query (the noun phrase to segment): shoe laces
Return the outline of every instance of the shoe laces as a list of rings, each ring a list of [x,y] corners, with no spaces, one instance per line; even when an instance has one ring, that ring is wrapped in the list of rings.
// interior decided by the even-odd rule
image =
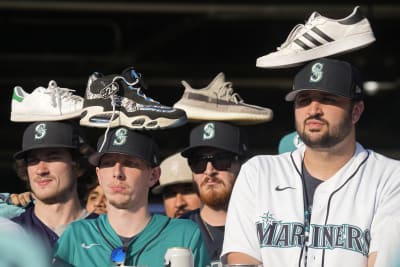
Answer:
[[[104,138],[99,150],[101,153],[106,143],[108,133],[111,127],[111,124],[114,119],[116,112],[116,106],[120,106],[121,104],[121,97],[118,96],[114,94],[113,94],[109,96],[111,100],[112,110],[112,114],[107,127],[104,134]]]
[[[292,42],[304,28],[306,31],[312,28],[312,22],[316,17],[320,16],[320,14],[316,12],[313,12],[306,22],[305,24],[298,24],[292,29],[287,38],[277,49],[278,51],[283,49],[287,47],[288,45],[292,43]]]
[[[153,102],[159,104],[159,102],[145,95],[146,94],[142,91],[140,86],[134,87],[139,84],[140,84],[140,82],[139,78],[135,78],[134,82],[129,82],[125,77],[121,76],[115,76],[111,82],[111,83],[107,85],[102,89],[100,90],[100,94],[105,98],[109,97],[108,96],[116,94],[119,90],[119,87],[117,83],[118,80],[122,80],[128,86],[130,90],[135,91],[138,96],[141,97],[147,101]]]
[[[65,102],[73,103],[74,105],[79,103],[82,102],[82,98],[79,96],[73,94],[76,90],[71,89],[67,88],[62,88],[57,85],[56,81],[52,80],[48,83],[48,88],[43,92],[52,96],[52,101],[53,106],[57,106],[57,103],[59,103],[60,114],[61,113],[62,103]]]
[[[218,91],[214,93],[216,94],[218,99],[224,99],[230,102],[234,102],[235,104],[242,103],[243,103],[244,100],[242,99],[238,93],[234,92],[234,90],[232,87],[232,83],[230,82],[224,82],[223,84]]]

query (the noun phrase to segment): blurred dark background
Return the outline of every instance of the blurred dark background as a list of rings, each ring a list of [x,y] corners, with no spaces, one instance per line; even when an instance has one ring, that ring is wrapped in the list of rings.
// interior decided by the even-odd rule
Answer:
[[[14,1],[0,1],[0,92],[1,96],[0,161],[1,179],[0,192],[19,192],[24,190],[23,185],[16,176],[12,168],[12,155],[20,148],[23,129],[26,125],[22,123],[14,123],[9,120],[12,88],[20,84],[28,93],[39,86],[47,86],[49,80],[56,80],[59,86],[75,89],[77,94],[83,96],[88,76],[95,71],[106,74],[119,73],[128,66],[132,66],[142,73],[145,81],[148,85],[147,95],[167,105],[173,105],[183,94],[182,80],[186,80],[195,88],[205,87],[218,72],[224,72],[236,91],[248,103],[271,108],[274,112],[274,118],[271,122],[247,127],[250,138],[251,153],[276,153],[280,138],[293,130],[292,105],[282,99],[291,88],[292,79],[298,68],[272,70],[255,68],[256,58],[273,51],[282,43],[295,25],[306,21],[313,11],[333,19],[343,18],[350,14],[356,5],[360,5],[372,25],[377,41],[369,47],[338,57],[350,61],[361,69],[366,80],[377,81],[381,90],[366,97],[366,110],[359,124],[358,139],[363,145],[391,157],[400,159],[400,153],[398,107],[400,103],[399,79],[400,75],[400,42],[399,38],[400,8],[398,1],[319,1],[317,5],[312,1],[216,1],[94,1]],[[194,125],[190,123],[179,128],[154,132],[164,157],[187,146],[189,132]],[[103,130],[85,128],[93,147]]]

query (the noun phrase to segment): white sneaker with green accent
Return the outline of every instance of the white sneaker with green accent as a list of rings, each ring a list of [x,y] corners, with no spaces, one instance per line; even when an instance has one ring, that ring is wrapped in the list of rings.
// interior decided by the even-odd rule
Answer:
[[[48,121],[65,120],[75,118],[80,116],[82,112],[83,102],[83,98],[72,93],[76,91],[74,90],[66,88],[60,88],[54,80],[51,80],[47,88],[43,87],[39,87],[29,94],[20,86],[15,86],[13,91],[11,107],[11,113],[10,120],[16,122]]]

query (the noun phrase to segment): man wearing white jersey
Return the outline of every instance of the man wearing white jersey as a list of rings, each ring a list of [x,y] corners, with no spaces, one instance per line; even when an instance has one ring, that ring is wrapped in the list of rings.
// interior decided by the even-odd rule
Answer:
[[[399,240],[394,240],[388,248],[387,239],[391,232],[398,233],[400,213],[400,162],[363,148],[356,140],[355,126],[364,111],[362,81],[359,72],[347,62],[323,58],[314,61],[303,67],[295,77],[293,91],[286,95],[286,101],[294,101],[294,109],[296,129],[304,144],[294,151],[275,156],[256,156],[243,165],[233,190],[228,210],[222,259],[229,263],[246,263],[261,264],[265,267],[316,266],[332,267],[343,266],[361,267],[370,266],[389,266],[384,263],[393,262],[388,258],[396,256],[392,249],[399,251]]]

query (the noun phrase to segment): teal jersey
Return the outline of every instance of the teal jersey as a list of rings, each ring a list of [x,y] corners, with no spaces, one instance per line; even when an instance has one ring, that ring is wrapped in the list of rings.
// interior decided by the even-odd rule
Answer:
[[[194,257],[194,267],[206,267],[210,262],[207,251],[202,239],[200,230],[196,224],[189,220],[171,219],[165,216],[155,214],[143,231],[136,235],[129,243],[126,252],[126,258],[125,265],[138,265],[152,267],[164,267],[164,256],[168,248],[175,247],[185,247],[191,249]],[[55,247],[54,254],[54,258],[55,266],[96,267],[106,267],[115,266],[110,257],[113,249],[119,247],[123,247],[123,242],[108,222],[108,216],[104,214],[95,219],[77,221],[70,224],[58,241]]]

